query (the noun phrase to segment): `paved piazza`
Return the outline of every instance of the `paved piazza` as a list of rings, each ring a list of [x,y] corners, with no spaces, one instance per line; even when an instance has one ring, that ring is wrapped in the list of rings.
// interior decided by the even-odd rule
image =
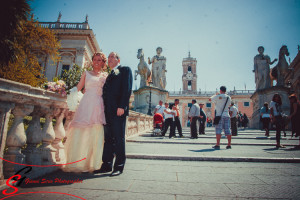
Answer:
[[[183,130],[185,138],[150,137],[151,133],[145,133],[139,136],[127,139],[127,163],[123,174],[117,177],[109,177],[109,174],[69,173],[58,171],[36,179],[24,181],[16,194],[27,193],[22,195],[6,198],[11,200],[18,199],[29,199],[33,200],[40,199],[46,200],[63,199],[120,200],[140,199],[145,200],[162,199],[167,200],[228,199],[300,199],[300,150],[293,148],[299,141],[294,138],[290,138],[290,132],[287,132],[287,137],[282,137],[282,143],[288,147],[284,149],[274,149],[275,139],[275,132],[271,130],[271,138],[264,137],[263,131],[246,129],[239,130],[239,135],[233,138],[231,150],[225,150],[226,138],[222,138],[221,150],[214,150],[210,147],[215,141],[214,128],[208,128],[205,135],[196,140],[189,139],[189,128]],[[31,193],[41,191],[48,193]],[[57,192],[66,194],[56,194],[51,192]],[[13,192],[12,187],[7,192]],[[150,155],[152,159],[145,159]],[[72,184],[71,181],[78,181]],[[1,192],[1,197],[5,196]],[[70,194],[75,196],[65,195]]]

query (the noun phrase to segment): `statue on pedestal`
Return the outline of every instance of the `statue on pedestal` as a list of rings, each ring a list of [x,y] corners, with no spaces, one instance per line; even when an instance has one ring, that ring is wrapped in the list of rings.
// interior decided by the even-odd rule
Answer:
[[[263,46],[259,46],[258,49],[259,54],[254,57],[254,68],[253,72],[255,73],[255,78],[256,88],[257,90],[261,89],[265,89],[270,87],[271,86],[270,71],[270,65],[271,65],[278,60],[276,59],[274,59],[271,63],[271,60],[269,56],[268,55],[264,55],[264,48]]]
[[[161,47],[157,47],[156,51],[157,53],[158,54],[150,59],[148,56],[148,64],[152,64],[152,78],[153,86],[157,87],[164,90],[166,86],[166,77],[165,72],[167,72],[166,67],[166,59],[165,57],[160,55],[162,51],[162,49]]]
[[[144,59],[144,54],[143,49],[138,49],[138,51],[137,58],[141,60],[140,61],[138,65],[138,70],[135,70],[135,80],[137,79],[137,75],[139,74],[141,78],[140,81],[140,88],[147,86],[151,79],[151,73],[150,69],[149,69],[147,64]]]
[[[271,69],[271,73],[270,74],[271,80],[276,80],[277,82],[276,86],[284,86],[284,78],[288,70],[289,66],[288,62],[286,60],[285,56],[289,56],[289,52],[287,47],[288,46],[284,45],[280,48],[279,55],[279,60],[277,64],[274,68]]]
[[[58,17],[57,22],[60,22],[62,16],[61,12],[59,12],[59,16]]]

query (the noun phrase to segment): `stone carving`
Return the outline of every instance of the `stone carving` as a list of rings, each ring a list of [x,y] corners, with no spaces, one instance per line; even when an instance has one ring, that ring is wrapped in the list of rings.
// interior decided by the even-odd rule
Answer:
[[[259,46],[258,49],[259,54],[254,57],[254,68],[253,72],[255,73],[255,77],[256,89],[265,89],[270,87],[271,86],[271,82],[269,74],[270,74],[270,65],[271,65],[278,60],[276,59],[274,59],[271,63],[271,60],[269,56],[268,55],[264,55],[264,48],[263,46]]]
[[[141,78],[140,81],[140,88],[141,88],[147,85],[150,81],[151,77],[151,73],[150,69],[149,69],[147,64],[144,59],[144,54],[143,49],[138,49],[137,58],[141,60],[140,61],[138,65],[138,70],[135,70],[135,81],[136,79],[138,74],[139,74]]]
[[[152,62],[152,81],[154,86],[164,90],[166,86],[166,77],[165,72],[167,72],[166,67],[166,59],[165,57],[160,55],[162,51],[162,49],[161,47],[157,47],[156,52],[157,50],[157,55],[155,56],[150,60],[149,56],[148,59],[148,63],[151,64]]]
[[[59,16],[58,17],[57,22],[60,22],[62,14],[60,13],[62,12],[59,12]]]
[[[279,55],[279,60],[277,64],[274,68],[271,69],[270,77],[273,84],[273,80],[276,80],[277,82],[276,86],[284,86],[284,78],[288,70],[289,65],[286,60],[285,56],[289,56],[289,54],[288,49],[286,45],[284,45],[280,48]]]

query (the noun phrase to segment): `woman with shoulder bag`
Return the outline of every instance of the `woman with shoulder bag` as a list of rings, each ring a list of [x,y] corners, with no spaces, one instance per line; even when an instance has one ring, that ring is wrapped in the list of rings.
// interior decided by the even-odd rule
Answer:
[[[274,122],[276,129],[276,148],[285,148],[285,146],[281,145],[280,144],[281,132],[283,128],[283,122],[281,104],[282,106],[282,101],[280,96],[277,92],[273,97],[271,102],[270,103],[271,120],[273,124]]]
[[[268,106],[268,104],[269,103],[265,102],[263,107],[260,109],[261,119],[261,120],[263,124],[263,128],[266,132],[265,131],[265,136],[269,137],[269,131],[270,115],[270,110]]]

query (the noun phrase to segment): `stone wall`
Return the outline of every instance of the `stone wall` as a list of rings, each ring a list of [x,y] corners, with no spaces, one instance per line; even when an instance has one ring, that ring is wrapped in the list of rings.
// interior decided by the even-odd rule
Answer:
[[[0,167],[0,182],[14,175],[16,171],[22,169],[25,165],[18,165],[13,163],[27,164],[32,165],[57,165],[50,167],[33,167],[32,173],[26,177],[34,178],[56,170],[60,165],[65,163],[64,145],[62,141],[66,134],[67,128],[74,115],[74,113],[68,111],[66,98],[61,95],[41,89],[32,87],[29,85],[18,83],[0,78],[0,137]],[[126,138],[152,129],[152,117],[141,113],[130,111],[126,127]],[[23,122],[25,116],[31,116],[32,118],[27,129],[25,130]],[[8,123],[11,114],[13,114],[13,123],[8,131]],[[41,118],[45,118],[45,122],[42,128],[40,122]],[[51,123],[54,118],[56,121],[55,126]],[[63,123],[64,118],[65,122]]]

